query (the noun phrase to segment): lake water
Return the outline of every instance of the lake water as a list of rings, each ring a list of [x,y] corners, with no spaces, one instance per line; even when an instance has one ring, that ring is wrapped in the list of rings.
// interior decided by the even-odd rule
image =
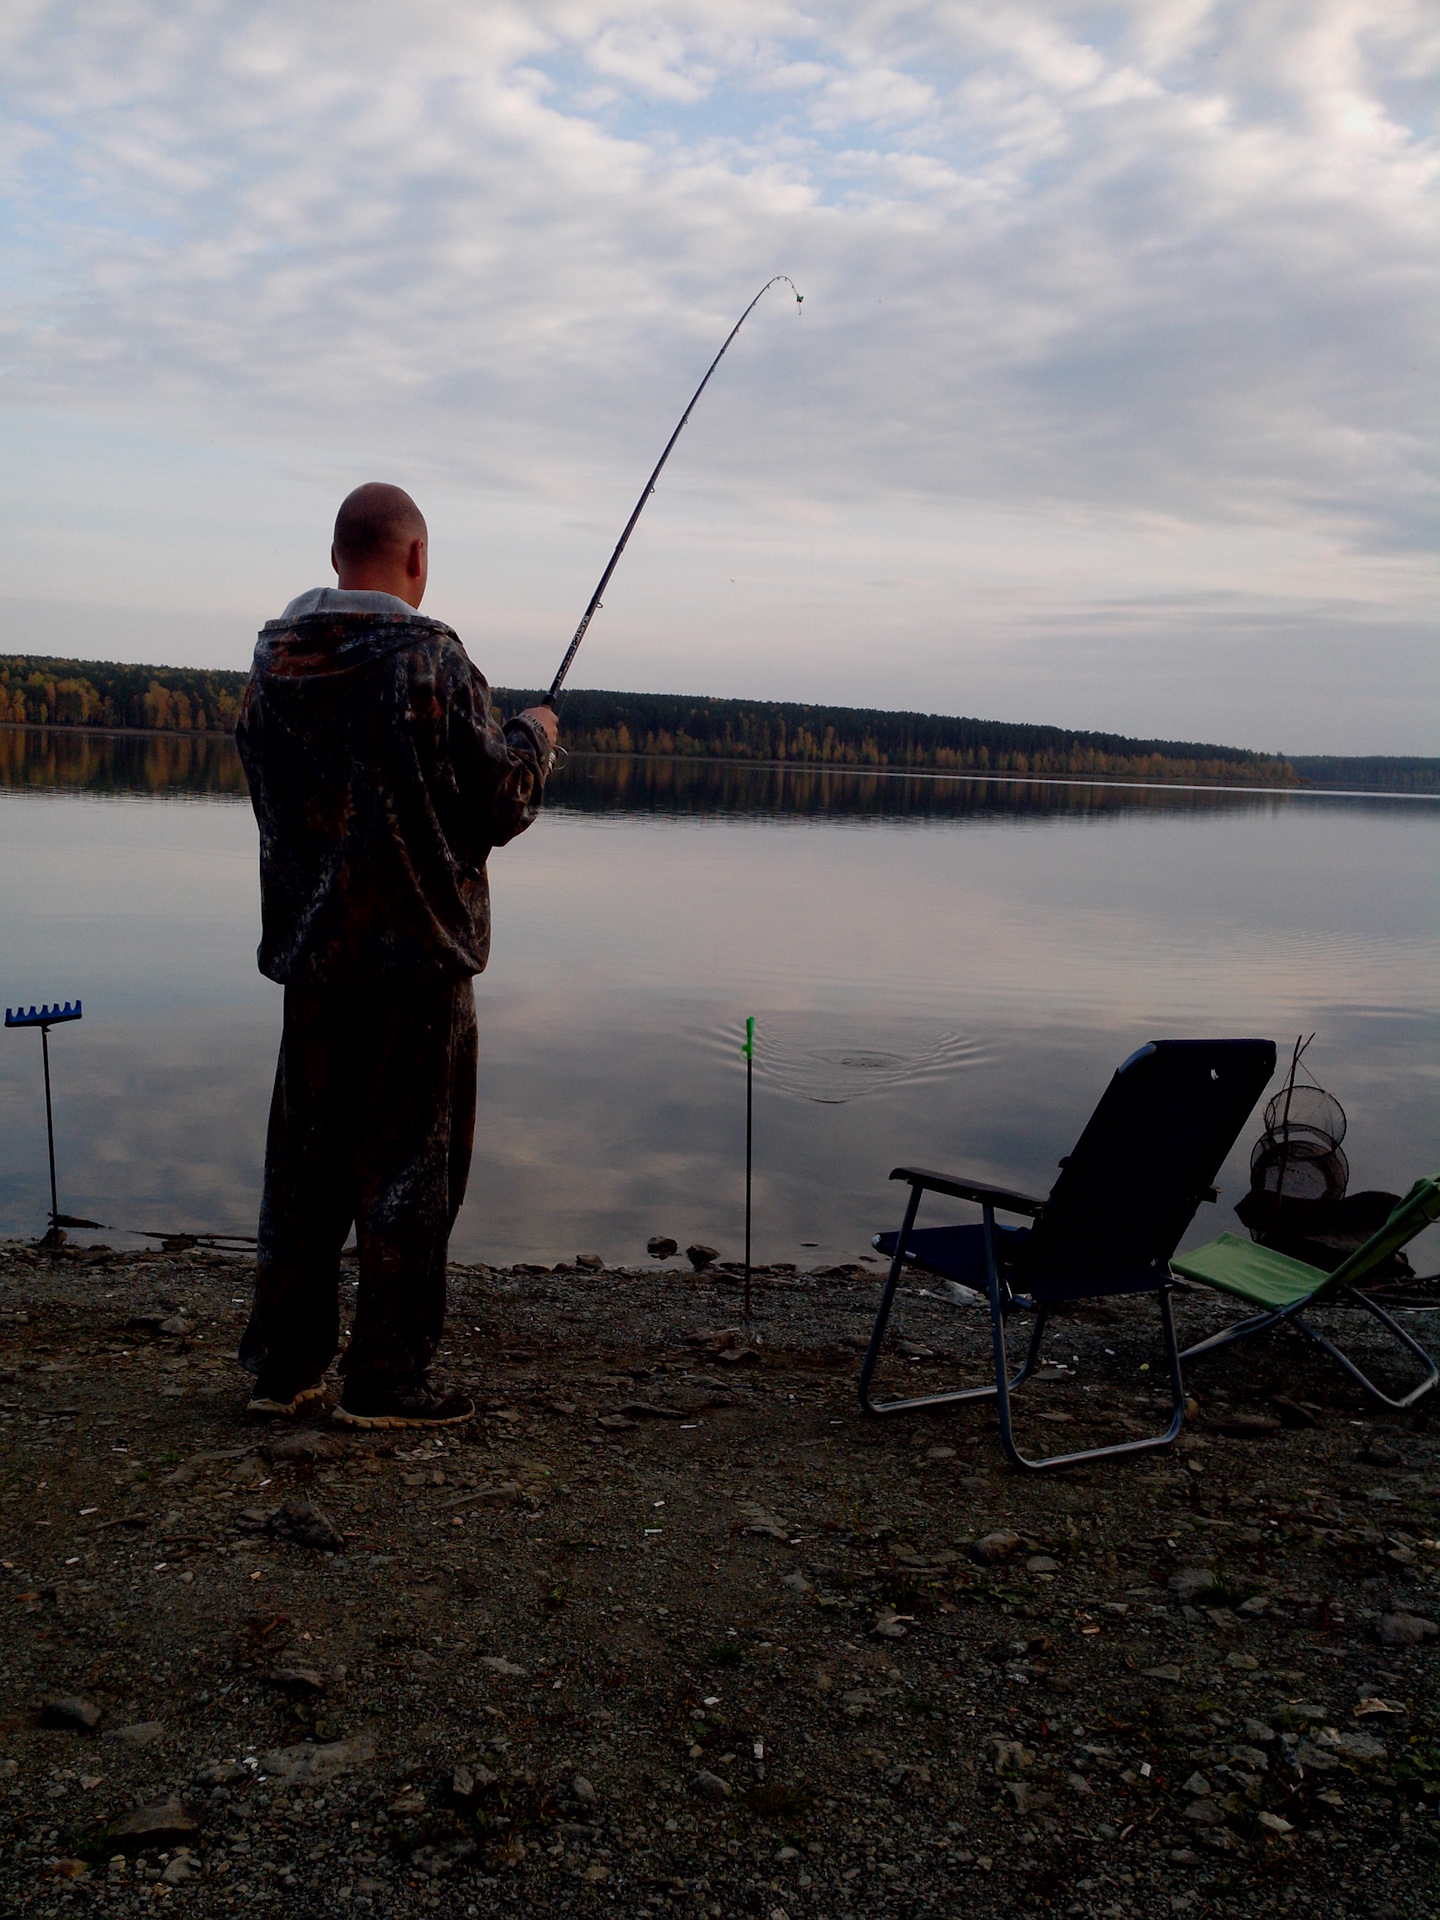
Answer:
[[[1352,1187],[1403,1188],[1440,1164],[1440,804],[1430,801],[788,773],[686,763],[582,760],[563,770],[533,831],[493,858],[494,960],[477,985],[483,1063],[475,1164],[453,1247],[458,1258],[643,1261],[651,1233],[743,1251],[744,1017],[756,1015],[755,1238],[757,1258],[815,1263],[866,1254],[874,1230],[898,1222],[889,1168],[913,1160],[1043,1193],[1119,1060],[1154,1036],[1267,1035],[1286,1057],[1297,1031],[1318,1033],[1308,1060],[1348,1111]],[[142,1228],[253,1232],[282,994],[256,972],[258,849],[238,760],[229,741],[78,737],[0,728],[0,1004],[82,997],[84,1021],[51,1034],[61,1209],[105,1222],[111,1245]],[[6,1031],[0,1044],[0,1233],[43,1232],[48,1201],[39,1036]],[[1201,1210],[1192,1242],[1235,1223],[1259,1111],[1222,1174],[1222,1204]]]

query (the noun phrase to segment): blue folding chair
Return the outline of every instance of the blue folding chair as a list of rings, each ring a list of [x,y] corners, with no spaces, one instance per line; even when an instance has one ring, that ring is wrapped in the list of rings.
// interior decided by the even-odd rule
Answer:
[[[868,1414],[889,1415],[995,1397],[1003,1448],[1016,1467],[1037,1471],[1151,1450],[1174,1442],[1184,1421],[1184,1391],[1170,1300],[1170,1260],[1203,1199],[1217,1199],[1213,1181],[1275,1068],[1276,1050],[1269,1040],[1157,1041],[1140,1048],[1118,1069],[1045,1200],[919,1168],[896,1168],[889,1177],[910,1187],[902,1228],[873,1239],[891,1262],[859,1381],[860,1404]],[[1138,1293],[1152,1293],[1158,1300],[1172,1400],[1171,1422],[1164,1433],[1058,1455],[1031,1459],[1020,1452],[1013,1437],[1010,1397],[1036,1366],[1051,1311],[1067,1302]],[[989,1299],[995,1383],[886,1402],[872,1399],[871,1388],[897,1287],[907,1264],[962,1284]],[[982,1209],[981,1223],[916,1230],[916,1216],[926,1191],[972,1202]],[[1035,1313],[1035,1324],[1023,1363],[1012,1379],[1006,1350],[1006,1321],[1015,1310]],[[996,1213],[1027,1216],[1030,1227],[997,1226]]]

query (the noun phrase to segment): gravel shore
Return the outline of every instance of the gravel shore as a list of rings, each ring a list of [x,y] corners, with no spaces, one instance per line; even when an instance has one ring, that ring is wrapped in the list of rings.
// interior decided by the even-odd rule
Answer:
[[[949,1914],[1419,1916],[1440,1908],[1440,1559],[1433,1415],[1379,1418],[1316,1348],[1285,1335],[1195,1366],[1193,1415],[1176,1447],[1135,1461],[1034,1479],[1009,1470],[983,1407],[882,1423],[860,1416],[854,1386],[879,1270],[764,1271],[748,1336],[733,1273],[452,1268],[450,1330],[436,1373],[476,1394],[476,1422],[444,1436],[352,1434],[315,1409],[296,1422],[248,1423],[234,1353],[249,1301],[246,1263],[196,1246],[157,1256],[0,1245],[1,1556],[6,1628],[0,1648],[0,1909],[7,1913],[557,1914],[805,1917]],[[1164,1426],[1154,1307],[1115,1301],[1057,1319],[1042,1376],[1017,1402],[1017,1425],[1038,1451]],[[914,1290],[902,1301],[888,1375],[915,1392],[983,1374],[988,1321]],[[1221,1324],[1222,1309],[1191,1292],[1177,1302],[1183,1338]],[[1434,1345],[1439,1315],[1419,1311],[1409,1323]]]

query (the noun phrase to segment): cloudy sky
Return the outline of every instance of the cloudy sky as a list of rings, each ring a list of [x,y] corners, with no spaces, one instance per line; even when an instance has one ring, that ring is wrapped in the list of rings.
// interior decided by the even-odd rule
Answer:
[[[394,478],[417,494],[433,531],[429,610],[454,623],[491,679],[513,685],[548,679],[650,465],[727,328],[769,274],[792,274],[804,308],[775,288],[755,311],[684,436],[580,657],[575,683],[903,706],[1303,751],[1440,751],[1435,504],[1440,22],[1431,0],[1149,0],[1130,6],[679,0],[307,0],[8,0],[0,20],[0,648],[243,666],[259,622],[326,573],[336,501],[361,478]]]

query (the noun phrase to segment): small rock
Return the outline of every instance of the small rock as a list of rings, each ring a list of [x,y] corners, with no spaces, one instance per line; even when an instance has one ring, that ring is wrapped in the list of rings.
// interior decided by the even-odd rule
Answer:
[[[1143,1669],[1143,1677],[1178,1684],[1182,1678],[1180,1666],[1173,1664],[1166,1664]]]
[[[497,1783],[498,1775],[481,1764],[471,1765],[463,1762],[456,1765],[452,1774],[452,1795],[460,1801],[472,1801]]]
[[[264,1757],[261,1769],[282,1785],[310,1785],[323,1783],[342,1773],[371,1762],[376,1754],[376,1737],[367,1731],[351,1738],[316,1746],[310,1743],[268,1752]]]
[[[82,1861],[72,1858],[58,1858],[51,1863],[47,1870],[49,1876],[57,1879],[74,1882],[86,1879],[89,1874],[89,1867]]]
[[[1226,1657],[1226,1665],[1233,1669],[1252,1672],[1258,1670],[1259,1662],[1254,1656],[1241,1652],[1230,1652]]]
[[[1393,1613],[1381,1617],[1376,1630],[1378,1639],[1383,1645],[1402,1648],[1418,1647],[1435,1638],[1440,1631],[1434,1622],[1417,1615],[1408,1613]]]
[[[583,1805],[593,1808],[597,1803],[596,1791],[593,1785],[585,1776],[576,1775],[571,1787],[575,1798]]]
[[[1212,1792],[1208,1779],[1197,1771],[1184,1783],[1181,1790],[1189,1794],[1193,1797],[1206,1797]]]
[[[1225,1437],[1244,1439],[1266,1438],[1279,1433],[1282,1429],[1281,1419],[1262,1414],[1239,1412],[1222,1418],[1212,1417],[1207,1423],[1212,1430]]]
[[[636,1428],[637,1422],[620,1414],[607,1414],[597,1416],[596,1424],[609,1431],[630,1431]]]
[[[1055,1802],[1053,1793],[1032,1787],[1026,1782],[1015,1780],[1007,1780],[1004,1785],[1013,1798],[1016,1813],[1022,1815],[1054,1806]]]
[[[693,1774],[691,1783],[693,1791],[710,1801],[719,1803],[731,1797],[732,1790],[727,1782],[713,1772],[702,1769]]]
[[[50,1697],[42,1702],[40,1713],[43,1726],[52,1728],[93,1733],[102,1719],[102,1710],[91,1702],[79,1696]]]
[[[1210,1798],[1196,1798],[1184,1809],[1184,1817],[1196,1825],[1215,1826],[1223,1825],[1223,1815]]]
[[[908,1624],[914,1624],[914,1616],[901,1616],[888,1609],[882,1609],[878,1614],[871,1630],[875,1636],[888,1639],[899,1639],[906,1635]]]
[[[1036,1554],[1029,1557],[1026,1562],[1026,1569],[1033,1573],[1054,1573],[1059,1571],[1059,1564],[1050,1556],[1043,1554]]]
[[[732,1346],[723,1350],[717,1356],[719,1362],[732,1367],[758,1366],[760,1362],[760,1355],[754,1347],[747,1344]]]
[[[403,1817],[421,1814],[426,1810],[426,1797],[422,1788],[412,1785],[402,1790],[392,1803],[391,1812]]]
[[[576,1255],[576,1264],[580,1269],[590,1272],[598,1272],[604,1269],[604,1261],[601,1255],[594,1253],[581,1253]]]
[[[238,1762],[228,1761],[212,1763],[199,1771],[195,1776],[194,1785],[199,1788],[208,1789],[232,1784],[241,1778],[246,1771]]]
[[[164,1724],[159,1722],[133,1724],[110,1730],[103,1736],[107,1740],[119,1742],[132,1747],[143,1748],[155,1744],[164,1737]]]
[[[602,1884],[609,1880],[609,1867],[602,1863],[595,1862],[586,1867],[583,1877],[586,1882],[592,1884]],[[714,1778],[714,1776],[707,1775],[698,1777]],[[723,1782],[716,1782],[723,1787]]]
[[[1015,1532],[1008,1530],[997,1530],[976,1540],[969,1549],[971,1559],[981,1564],[990,1565],[998,1564],[1009,1558],[1020,1544],[1020,1537]]]
[[[718,1257],[718,1249],[695,1242],[686,1248],[686,1256],[695,1271],[702,1271],[714,1262]]]
[[[1278,1737],[1275,1730],[1265,1723],[1253,1718],[1247,1718],[1244,1722],[1243,1730],[1245,1739],[1258,1745],[1272,1745]]]
[[[1192,1602],[1216,1585],[1212,1569],[1205,1567],[1186,1567],[1170,1576],[1167,1585],[1170,1592],[1183,1602]]]
[[[656,1259],[668,1259],[678,1251],[678,1243],[672,1238],[656,1235],[647,1240],[647,1252]]]
[[[788,1543],[791,1536],[790,1530],[781,1519],[757,1503],[742,1503],[741,1511],[746,1517],[747,1523],[742,1529],[744,1533],[762,1536]]]
[[[526,1669],[500,1656],[483,1656],[479,1661],[480,1665],[503,1677],[523,1678],[526,1674]]]
[[[930,1462],[942,1462],[956,1457],[956,1450],[952,1447],[937,1445],[928,1449],[925,1455],[925,1459]]]
[[[1318,1744],[1327,1749],[1332,1749],[1345,1759],[1361,1763],[1383,1762],[1387,1756],[1387,1750],[1383,1742],[1369,1735],[1351,1732],[1331,1734],[1326,1729],[1318,1738]]]
[[[1282,1426],[1292,1430],[1315,1429],[1319,1423],[1317,1415],[1302,1403],[1287,1396],[1272,1396],[1271,1404],[1280,1418]]]
[[[296,1698],[312,1697],[326,1691],[327,1683],[324,1677],[314,1670],[295,1667],[279,1667],[266,1674],[267,1684]]]
[[[1261,1810],[1256,1816],[1259,1825],[1277,1834],[1287,1834],[1294,1831],[1292,1824],[1281,1816],[1268,1810]]]
[[[473,1860],[478,1852],[478,1842],[466,1836],[457,1836],[442,1844],[421,1846],[410,1856],[409,1869],[437,1880],[449,1873],[457,1866]]]
[[[271,1465],[301,1465],[346,1457],[347,1449],[343,1441],[332,1435],[312,1429],[305,1429],[285,1433],[262,1441],[258,1450]]]
[[[161,1879],[165,1885],[173,1886],[182,1884],[193,1878],[196,1870],[194,1862],[187,1854],[181,1853],[171,1859],[162,1872]]]
[[[199,1823],[178,1798],[171,1795],[131,1811],[112,1828],[112,1838],[132,1851],[167,1846],[193,1837],[199,1833]]]
[[[798,1595],[806,1595],[815,1592],[813,1583],[801,1572],[797,1570],[783,1577],[781,1584]]]
[[[317,1551],[332,1553],[343,1553],[345,1544],[341,1534],[318,1508],[306,1501],[287,1501],[266,1519],[263,1531],[273,1538]]]

